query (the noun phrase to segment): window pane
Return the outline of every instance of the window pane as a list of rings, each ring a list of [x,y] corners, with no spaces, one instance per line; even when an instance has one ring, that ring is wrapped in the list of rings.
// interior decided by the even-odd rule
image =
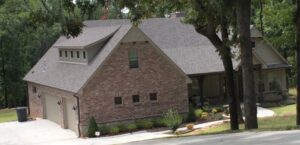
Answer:
[[[86,57],[86,53],[87,52],[83,51],[83,56],[84,60]]]
[[[73,58],[73,51],[71,51],[71,58]]]
[[[136,48],[131,48],[129,51],[129,67],[132,68],[138,68],[139,66],[138,57],[138,53]]]
[[[80,54],[78,50],[77,53],[77,58],[80,58]]]
[[[122,104],[122,98],[120,97],[115,97],[115,99],[114,100],[116,105],[121,104]]]
[[[62,51],[60,49],[59,54],[61,58],[62,56]]]
[[[133,95],[132,98],[134,103],[140,102],[139,97],[139,95]]]
[[[150,93],[150,100],[152,101],[156,101],[157,99],[157,93]]]
[[[65,57],[68,57],[68,54],[66,50],[65,53]]]

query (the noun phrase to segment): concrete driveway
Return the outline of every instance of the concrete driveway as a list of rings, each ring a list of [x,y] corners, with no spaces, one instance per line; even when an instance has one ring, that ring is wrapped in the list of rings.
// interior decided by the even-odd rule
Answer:
[[[0,123],[0,145],[105,145],[126,143],[136,141],[146,140],[149,139],[167,137],[172,136],[169,134],[165,134],[166,131],[155,132],[141,131],[113,136],[104,137],[96,138],[86,138],[88,139],[78,138],[72,130],[63,129],[58,125],[50,121],[42,119],[38,119],[34,121],[29,121],[22,123],[16,122]]]
[[[294,130],[292,131],[282,131],[254,132],[244,132],[242,133],[224,134],[215,135],[199,136],[182,137],[178,138],[167,138],[151,140],[144,141],[138,142],[132,142],[124,145],[202,145],[256,145],[299,145],[300,143],[300,130]]]

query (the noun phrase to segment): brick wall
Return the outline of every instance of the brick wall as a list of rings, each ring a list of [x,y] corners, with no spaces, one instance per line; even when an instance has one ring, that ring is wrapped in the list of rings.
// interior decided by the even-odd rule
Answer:
[[[173,65],[148,43],[144,42],[138,43],[123,43],[115,50],[104,64],[102,68],[98,70],[90,81],[82,91],[82,95],[79,100],[80,102],[81,125],[84,129],[90,117],[94,116],[98,123],[110,123],[118,121],[130,120],[135,119],[161,115],[171,108],[177,109],[179,112],[183,113],[188,112],[188,97],[186,79]],[[129,69],[128,53],[129,49],[134,47],[138,49],[139,61],[139,68],[135,69]],[[114,97],[118,96],[121,96],[123,100],[123,105],[114,105]],[[155,102],[151,102],[148,95],[153,92],[157,92],[157,96],[158,100]],[[132,96],[137,94],[140,96],[140,103],[134,104],[132,100]]]

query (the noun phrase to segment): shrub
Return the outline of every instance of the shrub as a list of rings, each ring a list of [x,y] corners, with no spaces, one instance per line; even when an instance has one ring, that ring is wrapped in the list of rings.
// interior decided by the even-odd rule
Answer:
[[[145,120],[140,120],[136,121],[137,128],[140,129],[149,129],[153,127],[153,122],[152,124],[151,120],[149,120],[143,119]]]
[[[127,132],[127,126],[124,124],[118,124],[117,127],[118,127],[120,132]]]
[[[159,117],[160,118],[156,118],[152,119],[153,126],[156,127],[165,127],[166,126],[164,122],[163,118]]]
[[[120,132],[120,130],[118,126],[114,125],[113,125],[109,127],[109,133],[112,134],[116,134]]]
[[[131,132],[137,129],[137,126],[134,124],[128,124],[126,127],[127,131]]]
[[[203,112],[200,119],[207,120],[209,115],[207,112]]]
[[[204,112],[211,112],[212,109],[211,106],[204,106],[203,109]]]
[[[199,119],[201,118],[203,111],[202,109],[196,109],[194,112],[195,117]]]
[[[218,111],[215,107],[214,109],[213,107],[212,112],[214,114],[218,113]]]
[[[192,122],[196,121],[195,110],[195,108],[191,105],[189,106],[189,110],[186,120],[186,122]]]
[[[109,127],[105,125],[101,125],[100,127],[99,125],[99,130],[101,135],[105,135],[109,133]]]
[[[194,128],[194,124],[187,124],[186,127],[188,130],[193,130]]]
[[[167,127],[171,128],[173,132],[175,132],[177,128],[181,125],[183,119],[181,115],[175,110],[170,109],[170,110],[167,111],[164,115],[164,121]]]
[[[94,117],[91,117],[88,124],[87,136],[90,137],[95,137],[95,132],[98,131],[99,131],[99,129],[95,120]]]

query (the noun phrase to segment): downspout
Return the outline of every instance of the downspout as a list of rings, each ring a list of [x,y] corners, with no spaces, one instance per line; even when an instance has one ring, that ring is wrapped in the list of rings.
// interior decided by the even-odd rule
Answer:
[[[80,124],[80,109],[79,100],[79,96],[76,95],[76,94],[72,95],[76,98],[77,104],[77,108],[78,122],[77,129],[78,127],[78,137],[81,137],[81,133]]]

